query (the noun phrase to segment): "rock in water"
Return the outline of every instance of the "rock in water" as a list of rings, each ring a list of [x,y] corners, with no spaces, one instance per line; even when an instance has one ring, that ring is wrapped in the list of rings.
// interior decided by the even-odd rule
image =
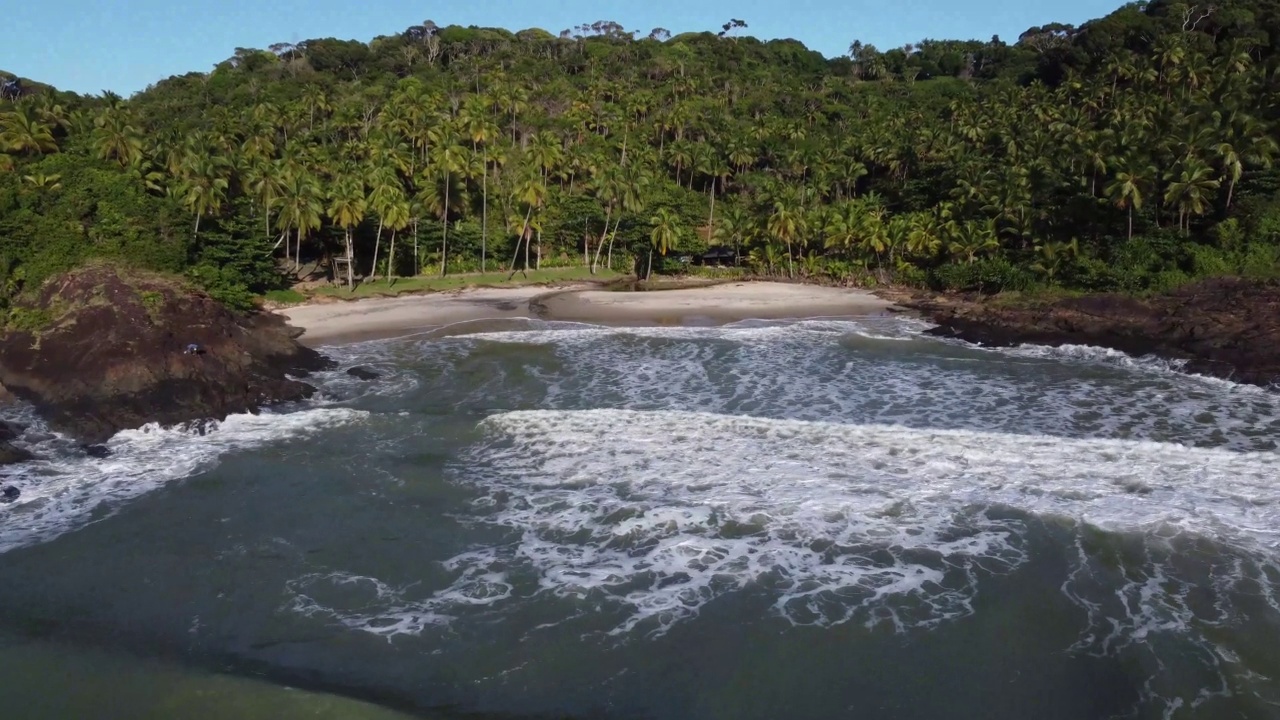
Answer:
[[[41,287],[35,298],[22,305],[14,316],[24,318],[20,327],[11,327],[0,340],[0,382],[21,399],[31,402],[53,427],[87,444],[98,444],[120,430],[155,422],[165,425],[256,410],[272,402],[300,400],[314,394],[314,387],[286,376],[329,367],[331,363],[320,354],[295,342],[301,331],[286,325],[281,317],[268,313],[239,314],[179,279],[97,264],[56,277]],[[183,353],[192,344],[199,346],[200,353]]]
[[[356,366],[347,370],[347,374],[362,380],[371,380],[378,379],[382,375],[366,367],[360,366]]]
[[[104,459],[109,457],[113,454],[110,449],[104,445],[100,444],[94,445],[86,445],[82,447],[82,450],[90,457],[97,459]]]
[[[11,442],[19,437],[25,432],[26,428],[19,424],[0,420],[0,465],[8,465],[33,459],[33,455],[26,450],[13,446]]]
[[[20,492],[18,488],[14,486],[7,486],[0,493],[0,502],[7,503],[14,502],[20,496]]]

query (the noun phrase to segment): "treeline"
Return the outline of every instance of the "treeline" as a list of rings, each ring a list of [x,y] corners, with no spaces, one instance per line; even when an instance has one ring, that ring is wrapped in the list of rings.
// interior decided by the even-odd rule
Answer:
[[[186,274],[238,305],[318,268],[336,267],[345,281],[347,254],[355,277],[445,273],[542,263],[666,272],[680,267],[674,258],[718,245],[736,248],[756,272],[991,291],[1052,284],[1092,290],[1158,290],[1210,274],[1274,275],[1280,246],[1276,131],[1280,5],[1273,0],[1134,4],[1078,28],[1056,24],[1027,30],[1017,41],[928,41],[885,51],[853,41],[846,57],[827,59],[792,40],[764,42],[740,35],[747,23],[734,19],[717,31],[673,36],[659,27],[642,35],[606,21],[554,33],[422,25],[366,43],[325,39],[237,51],[211,72],[168,78],[129,99],[61,93],[7,77],[0,114],[0,286],[7,297],[60,270],[97,255]]]

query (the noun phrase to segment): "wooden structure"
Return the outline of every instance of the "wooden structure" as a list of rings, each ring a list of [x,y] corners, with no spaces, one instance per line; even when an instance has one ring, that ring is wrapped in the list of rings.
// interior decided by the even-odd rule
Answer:
[[[335,256],[331,257],[330,262],[332,271],[333,281],[338,284],[342,284],[344,280],[349,287],[353,284],[353,259],[349,256]]]

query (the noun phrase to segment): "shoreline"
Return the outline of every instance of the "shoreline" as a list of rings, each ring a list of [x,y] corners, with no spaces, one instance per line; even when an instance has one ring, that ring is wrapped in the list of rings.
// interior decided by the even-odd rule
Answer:
[[[303,331],[298,342],[314,347],[337,345],[423,334],[452,325],[529,319],[611,325],[716,325],[749,319],[789,319],[866,316],[904,311],[901,307],[866,290],[793,283],[742,281],[663,290],[635,291],[602,291],[597,284],[579,284],[553,289],[542,286],[506,288],[475,288],[456,291],[300,305],[272,311]]]

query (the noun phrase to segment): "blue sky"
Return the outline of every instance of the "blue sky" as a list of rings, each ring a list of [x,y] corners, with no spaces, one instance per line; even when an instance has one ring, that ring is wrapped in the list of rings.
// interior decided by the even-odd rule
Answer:
[[[442,3],[417,0],[222,0],[16,0],[0,13],[6,31],[0,46],[0,69],[78,92],[95,93],[108,89],[127,96],[168,75],[207,70],[232,55],[235,47],[257,47],[321,37],[367,40],[431,19],[441,25],[453,24],[503,27],[514,30],[537,26],[553,32],[598,20],[614,20],[628,29],[666,28],[674,33],[717,29],[731,17],[746,20],[749,34],[764,38],[795,38],[828,56],[843,54],[855,38],[885,49],[924,39],[989,39],[994,33],[1011,42],[1028,27],[1055,21],[1076,23],[1106,14],[1122,4],[1121,0],[1076,0],[1070,3],[1047,0],[774,0],[461,0]]]

